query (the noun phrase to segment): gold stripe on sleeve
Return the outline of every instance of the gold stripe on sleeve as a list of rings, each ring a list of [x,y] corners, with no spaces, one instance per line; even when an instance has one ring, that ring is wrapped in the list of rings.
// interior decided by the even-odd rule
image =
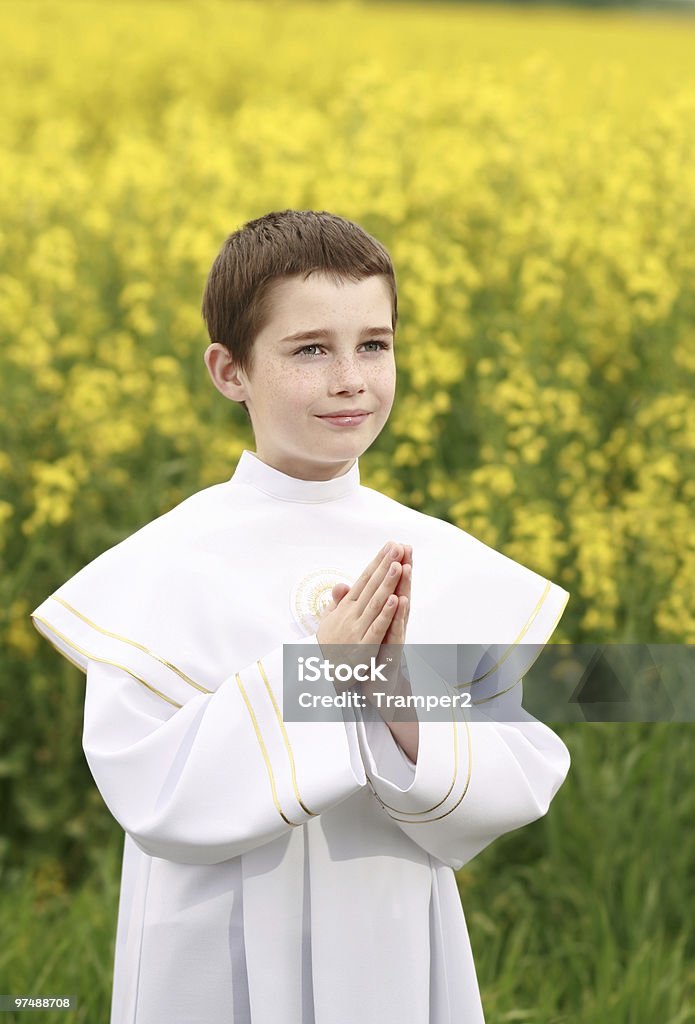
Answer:
[[[522,682],[522,678],[521,678],[505,689],[485,698],[471,702],[471,706],[476,706],[490,701],[510,691]]]
[[[477,701],[472,701],[473,706],[488,702],[503,694],[507,693],[522,681],[521,678],[509,687],[490,696]],[[559,620],[562,615],[569,600],[569,594],[556,617],[549,634],[551,637]],[[531,669],[544,649],[542,647],[533,660],[524,670],[524,676]],[[457,684],[457,689],[462,686],[468,684]]]
[[[546,580],[546,586],[541,596],[535,606],[529,618],[518,635],[501,658],[488,670],[481,676],[467,682],[453,684],[456,689],[472,685],[484,680],[504,662],[521,640],[537,616],[551,589],[551,582]]]
[[[300,823],[293,822],[285,816],[280,806],[277,794],[272,768],[256,717],[240,678],[239,673],[235,673],[235,677],[240,691],[245,703],[251,719],[266,767],[269,779],[273,801],[280,816],[288,825],[295,827],[299,827]]]
[[[438,821],[452,813],[462,802],[469,788],[472,771],[472,759],[471,734],[468,721],[464,716],[464,722],[467,733],[468,755],[468,766],[466,782],[462,794],[452,808],[443,814],[432,818],[422,819],[399,818],[392,814],[389,815],[393,820],[408,824],[423,824]],[[497,664],[498,665],[507,657],[513,647],[517,645],[538,613],[550,590],[550,582],[548,582],[545,590],[526,624],[519,635],[504,656]],[[514,688],[522,680],[517,680],[512,686],[492,696],[472,703],[477,705],[487,702]],[[399,810],[384,803],[376,792],[368,776],[369,785],[376,798],[383,807],[388,810]],[[552,625],[550,636],[554,630],[569,599],[569,594]],[[525,670],[526,674],[541,654],[540,650],[531,664]],[[456,742],[456,763],[455,776],[456,778],[458,746]],[[455,733],[457,738],[456,721],[452,713]],[[473,681],[479,681],[485,678],[489,672]],[[399,811],[399,813],[424,813],[428,812],[411,812]],[[458,684],[458,688],[470,684]]]
[[[410,811],[395,807],[384,802],[375,790],[370,777],[365,770],[368,782],[376,798],[384,809],[394,810],[402,814],[409,814],[418,815],[427,814],[439,807],[447,800],[454,788],[458,771],[459,758],[458,755],[458,731],[456,727],[456,718],[452,707],[453,747],[454,766],[452,780],[450,785],[444,797],[434,805],[429,808],[418,811]],[[406,820],[404,819],[393,819],[396,820]]]
[[[467,733],[468,761],[467,776],[463,792],[452,808],[448,811],[441,815],[425,819],[419,819],[399,818],[392,814],[388,814],[392,820],[408,824],[424,824],[438,821],[452,813],[461,803],[468,792],[472,771],[472,760],[471,735],[468,720],[463,718]],[[385,808],[389,806],[383,803],[376,792],[373,790],[374,794],[379,801]],[[402,811],[398,813],[428,813],[424,811],[420,812],[404,812]],[[454,720],[454,727],[457,734],[458,732],[455,721]]]
[[[307,814],[312,817],[317,815],[317,812],[313,812],[301,801],[297,783],[295,762],[291,746],[284,722],[268,679],[260,659],[257,662],[258,668],[273,706],[288,755],[290,763],[293,788],[298,803]]]

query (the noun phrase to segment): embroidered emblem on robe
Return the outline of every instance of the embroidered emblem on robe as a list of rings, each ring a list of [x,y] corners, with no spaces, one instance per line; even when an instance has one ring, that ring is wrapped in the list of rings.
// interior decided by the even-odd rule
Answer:
[[[330,602],[333,587],[338,583],[344,583],[351,587],[354,581],[339,569],[331,568],[324,568],[315,570],[306,575],[294,586],[290,598],[291,611],[296,622],[308,633],[315,633],[319,626],[320,616]]]

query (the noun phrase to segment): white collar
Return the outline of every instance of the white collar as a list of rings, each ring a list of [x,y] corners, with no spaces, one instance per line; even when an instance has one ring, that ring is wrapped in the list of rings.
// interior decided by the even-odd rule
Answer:
[[[359,463],[357,458],[345,474],[326,480],[305,480],[288,475],[265,463],[254,453],[244,448],[240,457],[235,471],[230,479],[232,484],[247,484],[272,497],[282,500],[311,503],[325,502],[338,499],[357,491],[360,485]]]

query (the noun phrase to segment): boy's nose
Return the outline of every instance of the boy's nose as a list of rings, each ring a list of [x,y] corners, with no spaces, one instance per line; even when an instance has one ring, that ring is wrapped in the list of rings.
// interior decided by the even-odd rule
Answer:
[[[336,365],[331,376],[331,384],[334,389],[351,388],[355,389],[363,387],[364,383],[364,375],[360,367],[348,361]]]

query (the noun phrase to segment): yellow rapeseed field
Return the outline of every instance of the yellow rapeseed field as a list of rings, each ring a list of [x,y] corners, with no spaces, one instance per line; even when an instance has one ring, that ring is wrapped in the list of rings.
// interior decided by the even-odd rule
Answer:
[[[695,642],[695,69],[695,18],[427,4],[195,2],[5,3],[0,9],[0,369],[5,391],[0,413],[1,632],[10,656],[32,655],[40,643],[27,616],[34,605],[85,562],[198,488],[226,479],[252,438],[243,412],[213,390],[201,357],[208,341],[199,310],[205,277],[225,236],[249,219],[285,207],[327,209],[357,221],[383,241],[394,259],[399,287],[398,396],[387,430],[361,461],[363,483],[452,522],[564,586],[573,595],[554,639]]]

